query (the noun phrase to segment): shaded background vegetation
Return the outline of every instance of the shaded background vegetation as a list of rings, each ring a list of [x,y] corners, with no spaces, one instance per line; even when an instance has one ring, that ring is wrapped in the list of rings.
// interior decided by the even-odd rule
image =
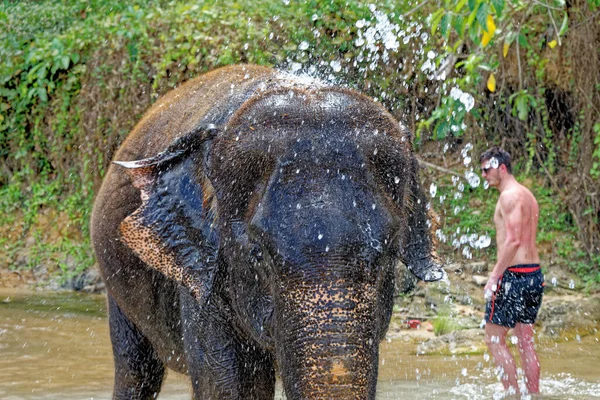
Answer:
[[[116,148],[155,99],[184,81],[216,67],[234,63],[257,63],[305,73],[361,90],[378,99],[415,133],[415,147],[425,166],[426,187],[432,187],[432,205],[440,217],[440,251],[449,259],[494,257],[495,246],[464,251],[469,234],[493,233],[492,215],[497,193],[470,186],[464,178],[469,171],[478,171],[478,154],[491,145],[502,145],[513,154],[516,174],[537,196],[541,206],[540,241],[545,264],[556,263],[578,275],[590,291],[600,286],[600,35],[599,0],[480,0],[378,1],[372,5],[338,0],[174,1],[45,1],[3,1],[0,11],[0,267],[60,274],[66,280],[91,267],[94,261],[89,242],[88,222],[93,198]],[[472,107],[456,96],[456,89],[474,100]]]

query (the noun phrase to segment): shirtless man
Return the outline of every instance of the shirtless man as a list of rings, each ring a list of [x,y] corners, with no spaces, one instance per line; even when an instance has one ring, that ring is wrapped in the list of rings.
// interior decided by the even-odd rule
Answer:
[[[502,382],[506,391],[519,393],[515,361],[506,344],[506,337],[509,330],[513,327],[526,380],[528,394],[539,393],[540,364],[534,346],[534,336],[533,325],[540,307],[543,293],[544,279],[540,269],[540,261],[536,244],[536,235],[539,212],[537,201],[531,192],[517,181],[512,174],[510,154],[495,146],[480,156],[482,175],[489,185],[498,189],[500,194],[495,210],[494,221],[497,233],[497,261],[483,291],[486,299],[485,330],[486,343],[495,361],[503,370]]]

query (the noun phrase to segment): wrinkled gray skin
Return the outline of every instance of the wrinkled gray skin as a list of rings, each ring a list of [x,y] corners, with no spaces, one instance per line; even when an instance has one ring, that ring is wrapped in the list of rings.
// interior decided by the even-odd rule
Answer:
[[[190,375],[196,399],[273,399],[276,369],[289,399],[374,399],[376,390],[379,344],[389,324],[393,303],[395,266],[401,261],[422,280],[441,279],[440,266],[434,261],[425,205],[409,136],[380,105],[356,92],[297,81],[266,68],[251,66],[233,66],[208,73],[167,94],[152,107],[118,151],[95,202],[92,221],[92,236],[99,265],[108,289],[111,336],[115,361],[114,399],[150,398],[159,391],[166,367]]]

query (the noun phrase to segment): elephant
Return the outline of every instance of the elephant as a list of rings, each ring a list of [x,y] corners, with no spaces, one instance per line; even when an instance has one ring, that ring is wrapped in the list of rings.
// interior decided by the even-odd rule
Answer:
[[[396,269],[405,266],[420,280],[433,281],[443,278],[443,265],[435,251],[428,204],[420,183],[418,161],[413,151],[411,135],[382,105],[360,92],[260,66],[234,65],[207,72],[160,97],[135,126],[116,153],[94,202],[90,231],[98,265],[107,288],[109,324],[115,367],[113,399],[149,399],[158,395],[167,368],[190,376],[194,399],[273,399],[278,375],[287,399],[375,399],[379,343],[384,337],[392,315]]]

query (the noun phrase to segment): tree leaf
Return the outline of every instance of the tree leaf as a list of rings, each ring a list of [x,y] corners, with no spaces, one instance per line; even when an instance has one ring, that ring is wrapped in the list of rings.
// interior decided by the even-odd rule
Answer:
[[[557,44],[557,41],[555,40],[553,40],[549,42],[548,45],[552,50]]]
[[[473,27],[473,22],[476,17],[477,13],[477,11],[472,11],[467,19],[467,21],[466,26],[469,28]]]
[[[455,30],[461,38],[464,36],[465,28],[465,18],[459,15],[452,19],[452,25]]]
[[[488,28],[484,31],[481,42],[483,46],[483,47],[487,46],[490,41],[493,37],[496,30],[496,26],[494,22],[492,15],[488,15],[487,18],[487,22],[486,27]]]
[[[507,55],[509,50],[510,44],[505,42],[503,46],[503,57],[505,58]]]
[[[480,2],[479,0],[468,0],[469,9],[470,11],[474,11],[476,9]]]
[[[488,24],[489,6],[486,4],[481,4],[478,10],[477,11],[476,17],[479,24],[487,33],[488,28]]]
[[[528,106],[527,99],[525,95],[521,95],[517,97],[515,102],[519,119],[524,121],[527,120],[529,108]]]
[[[47,102],[48,100],[48,98],[46,88],[42,87],[38,87],[37,90],[37,95],[42,102]]]
[[[460,11],[467,2],[467,0],[460,0],[457,4],[454,10],[457,14]]]
[[[496,14],[498,18],[501,18],[502,13],[504,8],[505,2],[504,0],[492,0],[491,2],[494,8]]]
[[[566,12],[565,11],[562,24],[558,34],[560,36],[564,35],[567,32],[568,28],[568,16]]]
[[[496,81],[495,77],[493,73],[491,73],[488,78],[487,83],[487,87],[490,92],[495,92],[496,90]]]
[[[439,24],[443,16],[444,16],[445,11],[443,8],[438,10],[433,14],[431,16],[431,34],[434,35]]]
[[[61,65],[64,70],[68,69],[70,63],[70,59],[69,56],[62,56],[61,59]]]
[[[519,45],[523,47],[524,48],[528,48],[530,47],[526,37],[523,33],[519,33],[517,38]]]
[[[444,37],[448,37],[450,23],[452,19],[452,15],[449,13],[445,13],[447,14],[444,14],[440,22],[440,29],[441,33]]]

